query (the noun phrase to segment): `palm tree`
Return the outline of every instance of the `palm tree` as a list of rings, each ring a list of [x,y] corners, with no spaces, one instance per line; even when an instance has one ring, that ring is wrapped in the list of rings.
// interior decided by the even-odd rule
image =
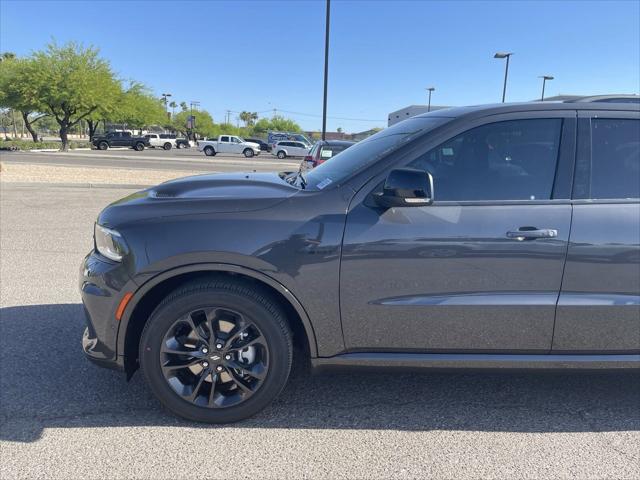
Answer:
[[[169,104],[169,108],[170,106],[172,110],[172,119],[175,115],[175,108],[177,107],[177,103],[175,101],[171,101]]]

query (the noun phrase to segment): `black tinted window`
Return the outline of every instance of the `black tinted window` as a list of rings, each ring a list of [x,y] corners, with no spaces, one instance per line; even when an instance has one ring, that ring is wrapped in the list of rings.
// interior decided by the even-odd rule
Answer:
[[[640,198],[640,120],[628,119],[604,119],[598,118],[592,120],[591,198],[598,199],[613,199]]]
[[[449,140],[413,161],[409,166],[430,172],[434,178],[434,200],[446,201],[503,200],[538,200],[551,198],[559,149],[562,119],[531,119],[500,122],[484,125],[465,132]]]

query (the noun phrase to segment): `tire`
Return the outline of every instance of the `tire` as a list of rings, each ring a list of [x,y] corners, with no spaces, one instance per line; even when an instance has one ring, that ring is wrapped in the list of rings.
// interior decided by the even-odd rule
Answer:
[[[172,146],[172,144],[168,142],[164,144],[163,147],[164,150],[171,150]]]
[[[108,143],[109,142],[103,141],[98,144],[98,149],[101,150],[107,150],[109,146]]]
[[[226,423],[248,418],[266,407],[284,388],[290,372],[292,360],[292,346],[291,335],[284,312],[266,291],[236,279],[219,278],[189,283],[170,294],[153,312],[143,330],[139,347],[140,366],[149,387],[164,406],[174,414],[190,420],[209,423]],[[221,330],[224,324],[212,320],[220,317],[226,322],[238,318],[242,319],[226,334]],[[253,360],[243,359],[239,349],[246,343],[253,345]],[[215,335],[207,337],[211,324],[218,331]],[[227,363],[235,366],[222,366],[231,355],[236,356]],[[218,342],[227,342],[221,350],[217,348]],[[263,364],[266,357],[266,365],[256,370],[256,366]],[[262,375],[260,380],[252,375]],[[204,347],[211,349],[203,352]],[[237,370],[238,365],[245,367]]]
[[[144,143],[140,142],[139,142],[135,144],[134,149],[137,151],[143,151],[145,147]]]
[[[246,148],[243,152],[244,156],[247,158],[251,158],[254,156],[254,152],[252,149],[248,148]]]
[[[287,156],[285,152],[281,150],[277,152],[277,158],[281,159],[285,159]]]
[[[206,156],[215,156],[216,154],[215,149],[211,146],[207,146],[204,148],[204,152]]]

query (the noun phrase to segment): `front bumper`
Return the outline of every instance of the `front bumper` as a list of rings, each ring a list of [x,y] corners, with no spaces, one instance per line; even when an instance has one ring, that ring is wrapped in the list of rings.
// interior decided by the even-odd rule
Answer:
[[[132,283],[123,263],[112,262],[93,251],[83,260],[80,272],[79,286],[85,313],[86,326],[82,339],[82,347],[85,354],[89,359],[100,366],[122,370],[124,366],[124,358],[117,351],[117,339],[119,323],[115,316],[118,305],[125,293],[132,288]]]

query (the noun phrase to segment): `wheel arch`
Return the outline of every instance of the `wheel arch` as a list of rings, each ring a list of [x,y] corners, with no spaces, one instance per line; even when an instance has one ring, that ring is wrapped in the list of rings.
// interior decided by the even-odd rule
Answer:
[[[138,347],[142,331],[149,316],[166,295],[183,283],[216,275],[223,275],[254,282],[269,292],[281,305],[285,310],[290,327],[294,334],[294,343],[305,350],[311,358],[317,357],[317,341],[311,322],[303,306],[289,289],[276,280],[258,271],[241,266],[229,264],[205,263],[207,264],[196,264],[175,268],[157,275],[140,286],[134,294],[119,323],[117,339],[117,350],[119,355],[123,355],[125,370],[129,379],[138,368]]]

